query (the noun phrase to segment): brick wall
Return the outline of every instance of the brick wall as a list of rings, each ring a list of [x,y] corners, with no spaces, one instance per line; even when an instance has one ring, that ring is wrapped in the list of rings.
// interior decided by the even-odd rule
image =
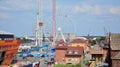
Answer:
[[[119,50],[111,50],[111,57],[113,57],[117,54],[119,53],[117,52],[120,52]]]
[[[112,67],[120,67],[120,59],[118,60],[112,60]]]
[[[56,50],[56,54],[55,61],[59,64],[64,64],[65,62],[65,58],[66,50],[65,50],[59,49],[61,50]]]

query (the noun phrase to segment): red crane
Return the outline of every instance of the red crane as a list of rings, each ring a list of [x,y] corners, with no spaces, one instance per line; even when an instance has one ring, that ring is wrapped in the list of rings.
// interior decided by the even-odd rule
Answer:
[[[53,22],[52,30],[53,32],[53,45],[55,45],[56,32],[56,0],[53,0],[53,18],[52,16]]]

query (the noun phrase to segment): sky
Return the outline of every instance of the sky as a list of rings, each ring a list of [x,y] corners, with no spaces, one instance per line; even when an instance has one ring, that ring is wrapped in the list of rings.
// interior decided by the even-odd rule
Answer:
[[[97,36],[101,35],[105,35],[105,33],[109,32],[116,33],[120,33],[120,0],[56,0],[56,27],[57,29],[60,27],[63,33],[70,33],[75,34],[79,36],[87,36],[88,34]],[[25,36],[23,35],[33,36],[35,35],[36,25],[37,20],[36,17],[37,12],[39,12],[40,6],[39,8],[40,1],[38,0],[0,0],[0,31],[5,31],[13,33],[17,36]],[[43,29],[47,34],[47,32],[52,33],[52,22],[53,10],[52,6],[53,4],[52,0],[43,0],[42,3],[42,21],[44,24]]]

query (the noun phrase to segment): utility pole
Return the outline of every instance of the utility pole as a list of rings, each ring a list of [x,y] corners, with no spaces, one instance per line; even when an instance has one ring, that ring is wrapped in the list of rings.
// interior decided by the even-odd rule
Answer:
[[[108,49],[108,60],[109,58],[108,63],[109,64],[108,67],[112,67],[112,63],[111,56],[111,49],[110,45],[111,41],[110,42],[111,38],[110,40],[111,34],[109,31],[109,35],[107,36],[109,36]]]

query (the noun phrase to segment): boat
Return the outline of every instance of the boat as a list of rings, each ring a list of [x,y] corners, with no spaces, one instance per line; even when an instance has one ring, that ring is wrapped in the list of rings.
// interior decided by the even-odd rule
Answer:
[[[15,38],[14,34],[10,33],[2,32],[0,30],[0,66],[7,65],[11,65],[11,63],[12,63],[15,56],[18,51],[19,45],[20,47],[21,40],[16,38]]]

